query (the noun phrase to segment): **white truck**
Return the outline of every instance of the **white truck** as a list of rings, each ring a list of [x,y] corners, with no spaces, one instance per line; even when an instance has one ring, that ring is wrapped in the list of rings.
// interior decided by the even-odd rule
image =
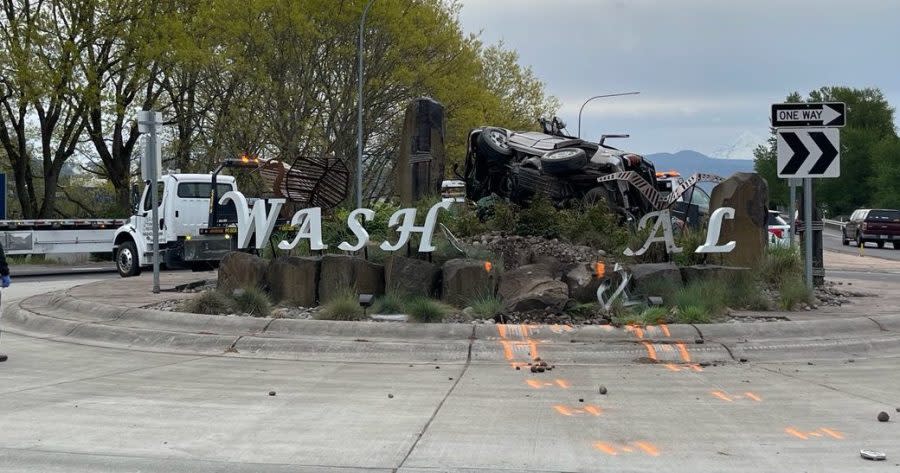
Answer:
[[[259,166],[259,160],[227,160],[211,174],[165,174],[160,177],[157,188],[158,196],[160,262],[168,268],[205,269],[215,267],[224,255],[236,248],[236,241],[232,236],[237,215],[233,204],[211,206],[211,196],[216,200],[228,191],[237,190],[234,176],[218,175],[223,168],[254,168]],[[112,253],[119,273],[123,277],[139,275],[143,267],[152,266],[153,259],[152,212],[149,185],[145,187],[130,219],[0,220],[0,240],[7,254]]]

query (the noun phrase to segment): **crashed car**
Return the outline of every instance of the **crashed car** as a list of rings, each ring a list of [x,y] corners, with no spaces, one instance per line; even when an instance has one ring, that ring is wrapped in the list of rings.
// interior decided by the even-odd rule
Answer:
[[[679,177],[658,183],[658,176],[653,163],[638,154],[620,150],[604,143],[609,138],[625,138],[629,135],[603,135],[597,143],[566,135],[564,131],[565,124],[556,117],[551,120],[541,120],[542,132],[517,132],[503,128],[487,126],[471,130],[468,139],[464,173],[460,178],[465,182],[466,198],[476,201],[494,195],[507,199],[520,205],[526,204],[537,195],[547,196],[557,207],[565,207],[578,202],[591,205],[602,201],[624,221],[634,222],[647,213],[670,208],[673,217],[683,224],[698,226],[709,210],[708,199],[694,199],[707,194],[701,190],[694,193],[696,184],[703,182],[722,182],[722,177],[709,174],[695,174],[686,179]],[[660,189],[660,184],[666,184],[666,190]]]
[[[475,201],[494,194],[519,204],[525,204],[537,195],[544,195],[561,208],[577,201],[593,204],[602,201],[623,218],[630,220],[659,208],[660,198],[656,190],[656,173],[653,163],[639,155],[617,149],[606,144],[606,139],[623,135],[603,136],[597,143],[566,135],[562,130],[565,125],[556,118],[551,121],[542,121],[543,132],[518,132],[491,126],[474,129],[469,134],[463,179],[466,185],[466,196]]]

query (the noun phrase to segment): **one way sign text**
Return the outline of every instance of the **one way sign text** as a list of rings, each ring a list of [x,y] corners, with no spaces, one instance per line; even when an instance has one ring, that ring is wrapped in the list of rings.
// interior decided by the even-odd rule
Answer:
[[[839,130],[835,128],[779,128],[777,132],[777,162],[778,176],[785,178],[836,178],[840,176],[840,157]]]
[[[792,103],[772,104],[771,117],[773,127],[841,127],[845,125],[845,103],[830,103]]]

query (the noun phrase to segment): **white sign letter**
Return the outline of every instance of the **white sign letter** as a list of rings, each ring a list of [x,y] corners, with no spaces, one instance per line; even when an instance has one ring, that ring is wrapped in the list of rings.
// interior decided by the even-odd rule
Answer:
[[[727,207],[723,207],[715,210],[710,217],[710,219],[707,236],[705,243],[696,249],[696,253],[726,253],[730,252],[735,248],[736,242],[732,241],[723,245],[717,245],[720,235],[721,228],[724,219],[734,219],[735,209]]]
[[[675,245],[670,215],[668,210],[661,210],[659,211],[651,212],[644,215],[639,222],[638,230],[645,229],[650,218],[657,217],[657,220],[650,234],[644,244],[639,250],[635,252],[628,248],[623,251],[626,256],[642,255],[646,252],[651,244],[658,242],[662,242],[666,244],[666,249],[667,253],[681,253],[683,249]],[[660,228],[663,228],[663,237],[658,236]]]
[[[347,242],[343,242],[337,247],[344,251],[358,251],[368,243],[370,236],[358,219],[359,215],[363,216],[366,221],[371,221],[375,216],[375,212],[372,210],[363,208],[354,210],[348,215],[347,222],[348,227],[358,239],[358,243],[355,245],[351,245]]]
[[[273,230],[281,208],[286,201],[285,199],[270,199],[271,208],[267,210],[267,201],[259,198],[250,209],[247,201],[242,193],[235,191],[228,191],[220,198],[219,204],[223,205],[230,201],[234,202],[237,212],[238,248],[249,248],[251,237],[256,233],[256,247],[261,248],[265,246]]]
[[[400,209],[389,218],[388,227],[400,226],[396,229],[400,236],[396,244],[392,245],[386,241],[381,244],[380,249],[387,251],[395,251],[403,247],[408,241],[412,232],[421,233],[421,237],[418,251],[425,253],[434,251],[436,249],[431,243],[438,212],[442,209],[447,209],[451,206],[452,202],[448,201],[443,201],[436,204],[429,209],[423,226],[419,227],[415,226],[416,209]]]
[[[278,248],[284,250],[289,250],[295,248],[299,243],[301,239],[310,239],[310,250],[315,251],[323,250],[328,247],[322,242],[321,215],[321,209],[317,207],[300,210],[295,213],[292,219],[291,225],[299,228],[298,232],[294,239],[290,242],[284,240],[279,243]]]

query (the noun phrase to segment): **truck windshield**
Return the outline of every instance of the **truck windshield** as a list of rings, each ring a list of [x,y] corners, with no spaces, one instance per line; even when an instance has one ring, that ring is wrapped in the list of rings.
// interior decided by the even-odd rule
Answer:
[[[211,192],[211,183],[205,183],[201,182],[191,183],[188,182],[184,183],[179,183],[177,190],[177,194],[179,198],[198,198],[209,199]],[[217,186],[217,194],[221,196],[228,192],[233,190],[232,185],[227,183],[219,183]]]

